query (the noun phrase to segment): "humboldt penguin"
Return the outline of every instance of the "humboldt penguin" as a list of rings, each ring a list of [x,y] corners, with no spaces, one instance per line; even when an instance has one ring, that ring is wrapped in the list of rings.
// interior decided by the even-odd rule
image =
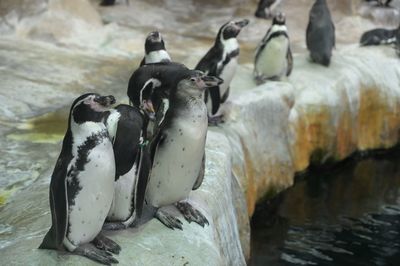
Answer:
[[[367,2],[376,2],[374,3],[378,6],[385,7],[390,7],[390,2],[391,4],[392,0],[364,0]]]
[[[115,98],[111,96],[103,96],[93,93],[88,93],[77,98],[73,103],[70,110],[68,122],[68,128],[63,141],[62,149],[56,164],[51,178],[49,195],[52,220],[52,225],[39,248],[46,249],[66,250],[74,254],[83,256],[104,264],[119,263],[109,252],[116,254],[120,253],[120,246],[100,233],[108,212],[111,206],[114,194],[115,163],[113,150],[108,131],[104,122],[105,117],[109,115],[110,105],[115,103]]]
[[[312,7],[310,11],[308,27],[306,33],[306,41],[307,47],[310,52],[310,56],[312,61],[325,66],[329,66],[331,61],[332,51],[335,45],[335,29],[328,6],[326,0],[316,0]]]
[[[120,104],[113,109],[107,118],[106,123],[113,145],[116,166],[115,181],[114,185],[115,189],[114,198],[107,217],[107,221],[102,229],[111,230],[125,229],[136,224],[141,216],[144,202],[144,194],[151,165],[150,164],[149,150],[146,144],[146,129],[147,119],[138,108],[124,104]]]
[[[274,18],[271,26],[257,48],[254,65],[254,75],[257,83],[261,83],[267,80],[280,80],[282,76],[289,76],[291,73],[293,65],[293,61],[287,29],[285,23],[285,15],[279,12]]]
[[[166,50],[164,41],[161,35],[158,31],[154,31],[149,33],[146,39],[145,44],[145,55],[140,64],[140,66],[151,63],[167,62],[171,62],[171,58]]]
[[[210,89],[205,92],[205,101],[207,105],[210,125],[215,125],[222,121],[222,115],[218,114],[221,104],[225,102],[229,95],[229,90],[230,84],[235,74],[238,63],[239,49],[239,45],[237,39],[237,37],[240,32],[249,22],[249,20],[245,19],[244,20],[234,21],[230,21],[221,26],[217,35],[213,46],[200,61],[195,68],[204,72],[208,75],[215,76],[220,78],[224,81],[216,89],[214,88]]]
[[[395,44],[396,42],[396,34],[400,27],[396,29],[389,29],[379,28],[367,31],[361,35],[360,44],[362,46],[378,45]]]
[[[152,167],[146,194],[146,202],[156,208],[155,217],[168,227],[182,229],[182,222],[162,207],[174,204],[188,222],[195,222],[204,227],[208,222],[205,216],[187,201],[190,191],[198,189],[202,183],[204,177],[205,161],[205,144],[208,124],[207,109],[203,99],[205,87],[215,87],[223,81],[218,78],[204,75],[201,71],[187,70],[179,73],[174,86],[170,93],[170,106],[151,143],[151,149]]]

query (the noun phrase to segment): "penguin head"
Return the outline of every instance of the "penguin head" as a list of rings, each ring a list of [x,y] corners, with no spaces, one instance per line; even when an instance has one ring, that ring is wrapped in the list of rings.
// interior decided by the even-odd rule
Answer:
[[[204,72],[197,70],[190,70],[187,75],[183,76],[181,80],[177,83],[177,93],[183,96],[201,96],[206,88],[213,87],[217,86],[223,82],[223,80],[217,77],[204,75]]]
[[[104,117],[105,113],[109,111],[112,104],[116,102],[115,98],[111,95],[107,96],[102,96],[96,93],[87,93],[75,99],[71,107],[70,114],[70,124],[72,119],[74,123],[80,124],[91,121],[94,122],[102,122]]]
[[[274,16],[272,24],[275,25],[285,25],[286,17],[285,19],[285,14],[283,12],[279,12]]]
[[[163,50],[167,50],[165,48],[165,46],[161,33],[157,31],[153,31],[148,34],[145,43],[145,50],[146,54],[148,54],[153,51]]]
[[[240,33],[241,29],[247,25],[248,25],[249,21],[248,19],[242,19],[244,20],[234,21],[230,21],[224,24],[220,29],[218,34],[219,38],[221,41],[230,39],[231,38],[235,38]]]

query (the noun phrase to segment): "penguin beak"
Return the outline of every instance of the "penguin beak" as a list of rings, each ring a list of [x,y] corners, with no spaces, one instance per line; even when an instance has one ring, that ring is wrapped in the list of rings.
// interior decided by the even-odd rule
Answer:
[[[98,103],[102,106],[104,107],[108,107],[112,105],[113,104],[115,104],[116,100],[114,96],[112,95],[108,95],[110,96],[96,96],[93,101]]]
[[[249,24],[249,20],[247,19],[242,19],[244,20],[237,21],[236,20],[235,25],[239,27],[241,29]]]
[[[161,40],[161,34],[157,31],[153,31],[152,33],[151,31],[149,38],[150,36],[150,39],[154,42],[160,42]]]
[[[214,87],[219,85],[224,82],[223,81],[222,79],[214,76],[205,76],[201,77],[201,79],[204,83],[206,87]]]
[[[151,100],[150,99],[148,100],[144,100],[143,103],[142,108],[148,116],[150,120],[154,120],[155,118],[155,112],[154,107]]]

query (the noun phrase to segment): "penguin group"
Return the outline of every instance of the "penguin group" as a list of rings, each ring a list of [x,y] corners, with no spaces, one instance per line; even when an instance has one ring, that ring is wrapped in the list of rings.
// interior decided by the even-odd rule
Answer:
[[[249,19],[229,20],[219,28],[213,44],[193,69],[171,59],[161,33],[157,31],[150,32],[145,39],[145,53],[139,66],[133,72],[127,84],[127,99],[130,103],[115,106],[116,100],[112,95],[104,96],[94,93],[83,94],[73,101],[70,109],[67,128],[60,153],[51,177],[49,196],[51,215],[51,226],[38,248],[65,251],[82,256],[107,265],[119,262],[113,257],[121,252],[121,247],[111,239],[103,235],[102,230],[120,230],[139,225],[143,212],[148,212],[168,228],[183,230],[183,223],[175,213],[169,211],[172,205],[188,223],[194,222],[203,227],[209,224],[209,220],[203,212],[192,205],[188,199],[191,191],[198,189],[203,184],[206,162],[205,144],[209,125],[218,125],[223,122],[223,107],[230,95],[230,85],[237,69],[240,50],[238,36],[249,23]],[[293,69],[293,59],[285,14],[281,12],[272,13],[282,1],[265,1],[261,0],[255,16],[263,18],[272,17],[272,23],[256,49],[254,64],[254,78],[258,84],[271,80],[278,81],[289,76]],[[335,28],[326,0],[315,0],[311,8],[306,33],[306,44],[310,54],[310,61],[327,67],[331,64],[332,51],[335,46]],[[400,51],[400,29],[389,34],[380,32],[371,33],[361,39],[372,39],[376,36],[389,36]]]
[[[206,89],[219,90],[225,81],[216,75],[226,77],[225,65],[237,61],[238,45],[235,38],[247,21],[231,22],[225,23],[221,28],[217,43],[227,45],[211,52],[216,58],[215,65],[205,64],[203,59],[202,71],[198,69],[190,69],[181,63],[173,62],[167,51],[161,34],[156,31],[149,33],[145,41],[145,54],[139,67],[133,73],[129,81],[127,93],[130,105],[120,104],[114,107],[116,100],[112,95],[104,96],[94,93],[83,94],[74,100],[70,108],[67,130],[64,137],[62,148],[51,177],[49,196],[52,224],[39,247],[41,249],[55,249],[86,257],[102,264],[108,265],[119,262],[113,257],[121,251],[120,245],[102,234],[102,230],[121,230],[137,225],[145,209],[169,228],[183,230],[182,222],[175,214],[168,211],[168,206],[174,206],[189,223],[194,222],[204,227],[210,223],[205,215],[188,201],[190,192],[199,188],[203,182],[205,170],[205,146],[209,117],[204,96]],[[228,78],[233,76],[235,66],[230,66],[224,88],[229,88]]]

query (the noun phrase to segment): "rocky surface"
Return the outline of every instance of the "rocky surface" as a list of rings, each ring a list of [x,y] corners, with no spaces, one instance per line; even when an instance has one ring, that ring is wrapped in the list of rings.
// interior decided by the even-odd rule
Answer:
[[[312,163],[320,164],[330,161],[340,161],[357,151],[394,147],[400,140],[400,64],[393,48],[389,47],[359,48],[354,46],[335,51],[332,64],[329,68],[310,63],[307,55],[301,54],[295,56],[294,72],[286,82],[271,82],[251,90],[233,96],[226,111],[228,122],[223,127],[229,138],[234,151],[233,162],[234,172],[240,179],[246,195],[249,213],[251,215],[257,201],[266,196],[270,196],[292,185],[294,181],[294,173],[303,171]]]
[[[295,173],[306,169],[310,164],[343,159],[355,152],[378,148],[389,148],[400,141],[400,65],[392,47],[363,48],[350,44],[357,42],[362,32],[382,24],[382,9],[375,18],[378,23],[357,15],[357,1],[329,0],[337,26],[338,45],[335,51],[331,67],[327,68],[309,63],[305,52],[304,31],[310,4],[308,0],[299,0],[295,7],[284,1],[293,48],[295,65],[291,78],[282,82],[272,82],[256,87],[252,79],[253,50],[271,22],[252,19],[252,23],[241,35],[241,65],[232,84],[232,96],[226,106],[226,123],[219,128],[210,129],[207,140],[207,165],[204,185],[192,194],[190,200],[205,213],[211,224],[204,229],[195,224],[184,223],[184,232],[172,231],[153,219],[137,228],[108,234],[124,249],[117,258],[122,264],[215,265],[244,265],[250,254],[250,235],[249,218],[254,210],[255,203],[266,196],[270,196],[292,185]],[[207,1],[203,6],[192,0],[192,5],[182,5],[181,0],[166,1],[165,8],[153,8],[157,1],[131,1],[130,7],[120,4],[113,8],[95,8],[96,1],[77,0],[23,1],[5,0],[0,3],[0,100],[0,148],[2,152],[0,159],[0,255],[3,263],[10,265],[41,265],[46,264],[85,265],[91,261],[80,257],[36,249],[49,226],[48,188],[51,172],[60,149],[60,141],[64,133],[68,106],[73,98],[86,91],[114,94],[120,101],[126,101],[126,85],[130,75],[141,59],[144,36],[157,25],[163,32],[169,50],[174,59],[193,67],[211,44],[220,24],[233,16],[252,18],[256,0],[249,4],[241,0],[236,0],[220,9],[212,8],[229,1]],[[168,22],[160,20],[159,12],[166,16],[175,16]],[[132,11],[136,19],[130,18]]]
[[[230,161],[231,153],[228,140],[219,132],[209,132],[206,151],[207,161],[205,178],[201,189],[192,193],[189,200],[208,218],[210,225],[204,228],[194,223],[189,224],[181,217],[183,224],[183,231],[168,229],[157,220],[153,219],[133,229],[105,233],[122,246],[122,252],[116,257],[122,265],[246,265],[239,239],[238,224],[236,220],[236,210],[234,206],[234,201],[239,195],[233,195],[233,179],[231,175],[231,165]],[[1,210],[0,216],[3,225],[9,225],[3,228],[3,239],[12,234],[12,241],[0,241],[0,252],[4,265],[48,265],[52,264],[63,265],[97,265],[92,262],[79,256],[69,256],[58,252],[37,249],[46,231],[49,227],[51,218],[49,213],[48,192],[48,179],[44,178],[34,183],[23,191]],[[47,171],[46,176],[52,174]]]

